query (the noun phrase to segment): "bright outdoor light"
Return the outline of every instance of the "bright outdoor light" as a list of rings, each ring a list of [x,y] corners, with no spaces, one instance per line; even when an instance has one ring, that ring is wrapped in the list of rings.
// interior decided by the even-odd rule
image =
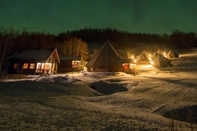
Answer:
[[[166,52],[163,53],[164,57],[168,57],[166,56]]]
[[[150,61],[151,65],[153,65],[155,63],[152,61]]]
[[[84,66],[83,71],[87,71],[87,67],[85,67]]]

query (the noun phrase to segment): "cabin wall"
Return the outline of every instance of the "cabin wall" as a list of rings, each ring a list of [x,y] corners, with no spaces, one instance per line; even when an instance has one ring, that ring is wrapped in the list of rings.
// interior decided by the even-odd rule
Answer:
[[[57,74],[58,72],[58,66],[59,64],[57,60],[54,55],[51,55],[51,56],[48,61],[49,63],[53,63],[52,64],[50,72],[53,74]]]
[[[34,62],[22,62],[12,61],[11,63],[10,61],[8,72],[10,74],[35,74],[36,68],[36,63]],[[28,64],[28,67],[27,68],[23,68],[24,63],[25,64]],[[34,68],[30,68],[30,64],[34,64]]]
[[[72,60],[61,60],[58,68],[59,72],[64,73],[65,72],[69,72],[72,68]]]
[[[78,64],[80,65],[75,66],[73,65],[73,61],[77,61],[75,60],[61,60],[58,68],[58,71],[61,73],[69,72],[74,71],[79,71],[81,68],[80,61]]]
[[[49,58],[46,62],[32,61],[11,61],[9,65],[8,73],[11,74],[32,74],[30,75],[39,74],[56,74],[58,71],[58,63],[56,59],[54,58],[56,57],[53,57]]]

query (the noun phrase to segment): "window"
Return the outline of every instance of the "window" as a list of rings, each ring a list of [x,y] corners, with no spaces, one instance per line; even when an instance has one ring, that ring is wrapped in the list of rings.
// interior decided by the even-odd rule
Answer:
[[[19,64],[17,63],[14,64],[14,69],[18,69],[19,68]]]
[[[43,71],[41,70],[42,64],[41,63],[37,63],[36,72],[41,73]]]
[[[74,60],[72,62],[72,68],[78,68],[80,65],[80,61]]]
[[[37,63],[37,65],[36,69],[41,69],[41,63]]]
[[[34,69],[35,67],[35,63],[30,63],[30,69]]]
[[[51,69],[51,65],[53,64],[49,63],[45,63],[44,65],[44,69],[50,70]]]
[[[23,65],[23,69],[28,69],[28,63],[24,63]]]

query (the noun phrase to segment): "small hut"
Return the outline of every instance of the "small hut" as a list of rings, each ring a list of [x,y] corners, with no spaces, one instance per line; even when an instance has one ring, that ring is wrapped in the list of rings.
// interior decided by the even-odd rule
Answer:
[[[159,49],[155,52],[161,54],[163,55],[164,51],[160,49]]]
[[[161,54],[159,53],[155,53],[155,55],[153,61],[154,62],[153,66],[158,67],[166,67],[171,66],[171,61],[165,57]]]
[[[106,42],[100,49],[89,61],[86,65],[88,71],[101,72],[120,72],[124,71],[124,68],[123,63],[125,66],[125,68],[129,68],[129,64],[128,64],[124,62],[128,62],[129,63],[131,60],[130,61],[126,60],[124,60],[111,44],[110,42]]]
[[[140,53],[143,54],[148,58],[150,54],[145,50],[144,50]]]
[[[148,53],[145,53],[143,52],[141,53],[137,56],[136,57],[137,64],[150,64],[150,59],[149,61]]]
[[[170,50],[167,54],[167,58],[174,58],[179,57],[179,54],[172,50]]]
[[[81,68],[81,57],[79,56],[60,56],[60,63],[58,68],[58,72],[64,73],[66,72],[75,71],[79,71]]]

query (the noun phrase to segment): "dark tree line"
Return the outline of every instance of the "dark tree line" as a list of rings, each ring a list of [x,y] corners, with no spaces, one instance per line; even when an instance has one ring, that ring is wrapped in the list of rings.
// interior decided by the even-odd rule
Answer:
[[[197,38],[195,33],[193,32],[186,33],[179,30],[174,30],[171,35],[165,34],[161,35],[157,34],[137,33],[131,33],[114,29],[107,28],[101,29],[94,29],[88,28],[60,33],[57,35],[41,32],[29,32],[25,29],[21,30],[23,31],[14,30],[11,28],[6,29],[2,27],[0,30],[0,62],[2,61],[12,54],[12,53],[21,48],[57,48],[60,55],[76,55],[74,56],[82,55],[85,60],[88,60],[88,45],[93,44],[98,44],[103,45],[106,41],[110,41],[114,47],[118,49],[129,50],[135,48],[141,44],[146,45],[146,48],[150,48],[153,50],[163,47],[172,48],[189,48],[197,46]]]
[[[77,30],[69,32],[66,33],[69,34],[78,38],[81,38],[84,42],[85,40],[88,44],[95,43],[102,44],[107,40],[111,41],[117,48],[124,48],[122,49],[132,48],[136,46],[137,44],[142,43],[152,46],[154,48],[158,48],[164,46],[164,47],[173,48],[189,48],[195,46],[197,46],[197,38],[195,33],[193,32],[186,33],[179,30],[174,30],[171,35],[165,34],[161,35],[157,34],[139,33],[130,33],[123,31],[119,31],[115,29],[106,28],[104,29],[98,29],[84,28],[86,29]]]

